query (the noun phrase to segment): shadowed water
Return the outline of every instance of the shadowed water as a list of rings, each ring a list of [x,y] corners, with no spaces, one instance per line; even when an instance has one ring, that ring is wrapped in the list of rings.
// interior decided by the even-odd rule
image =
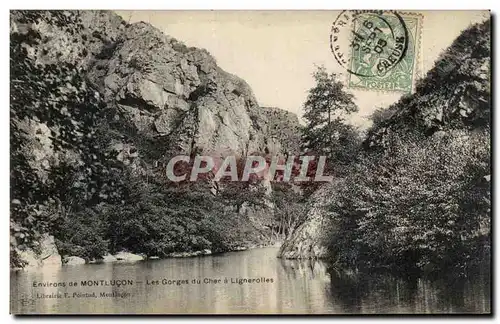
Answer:
[[[324,263],[292,260],[283,260],[276,258],[278,248],[262,248],[213,256],[145,261],[127,264],[114,263],[70,266],[51,268],[46,267],[42,270],[11,272],[11,312],[16,313],[218,313],[307,313],[311,314],[378,313],[490,313],[490,294],[489,277],[456,280],[451,283],[443,280],[430,282],[419,279],[409,281],[388,277],[367,278],[356,280],[329,275]],[[104,280],[111,284],[110,280],[127,280],[134,283],[123,286],[103,286],[81,287],[81,280]],[[50,282],[78,282],[78,287],[33,287],[34,280],[39,283]],[[189,284],[170,284],[168,280],[187,280]],[[59,293],[59,298],[36,298],[45,295]],[[116,297],[100,297],[100,293],[115,293]],[[238,283],[240,278],[256,279],[252,282]],[[97,296],[73,297],[74,293],[88,294]],[[148,285],[157,281],[159,285]],[[192,279],[200,280],[199,284]]]

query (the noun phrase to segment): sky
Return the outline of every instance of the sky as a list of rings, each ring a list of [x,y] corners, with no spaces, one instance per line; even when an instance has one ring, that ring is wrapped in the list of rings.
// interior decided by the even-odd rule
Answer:
[[[183,42],[187,45],[207,49],[214,57],[221,68],[244,79],[252,88],[260,105],[278,107],[302,116],[302,107],[309,89],[315,85],[311,74],[317,65],[324,65],[328,71],[338,73],[343,81],[347,79],[347,72],[335,60],[330,50],[329,40],[331,24],[341,11],[117,11],[125,20],[131,23],[141,21],[148,22],[165,33]],[[414,13],[422,16],[420,29],[417,65],[418,77],[425,74],[433,65],[438,56],[465,28],[474,23],[483,21],[489,17],[489,11],[420,11]],[[386,107],[395,102],[401,97],[402,93],[348,89],[354,96],[360,111],[350,118],[352,123],[365,129],[370,123],[367,117],[378,107]]]

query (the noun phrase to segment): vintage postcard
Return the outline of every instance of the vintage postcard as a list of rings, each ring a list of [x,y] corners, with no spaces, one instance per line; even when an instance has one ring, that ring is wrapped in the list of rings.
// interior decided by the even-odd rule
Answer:
[[[491,11],[338,10],[334,11],[76,11],[12,10],[10,16],[10,310],[12,314],[418,314],[491,314]]]

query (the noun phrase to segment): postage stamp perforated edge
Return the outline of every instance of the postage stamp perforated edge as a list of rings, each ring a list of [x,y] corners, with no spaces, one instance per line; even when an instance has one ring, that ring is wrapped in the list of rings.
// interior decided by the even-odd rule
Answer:
[[[411,17],[416,18],[417,22],[415,37],[414,42],[415,51],[413,63],[413,70],[411,84],[411,93],[415,92],[415,85],[417,80],[423,77],[423,73],[422,48],[422,33],[424,18],[423,14],[419,12],[415,11],[396,11],[403,19],[406,17]],[[390,89],[390,90],[378,88],[370,88],[363,86],[359,86],[351,83],[352,74],[346,72],[344,81],[348,88],[356,90],[383,93],[409,93],[405,91],[397,89]],[[348,65],[352,67],[353,52],[352,47],[348,57]]]

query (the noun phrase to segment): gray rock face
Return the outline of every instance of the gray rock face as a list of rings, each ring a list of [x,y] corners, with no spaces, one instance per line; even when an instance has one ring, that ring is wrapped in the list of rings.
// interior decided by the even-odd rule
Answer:
[[[193,148],[202,148],[205,152],[227,150],[242,154],[250,152],[262,152],[281,153],[285,151],[298,149],[280,143],[272,133],[279,129],[279,118],[272,120],[272,115],[260,108],[252,91],[245,81],[220,69],[207,51],[201,49],[189,48],[146,23],[137,23],[131,25],[127,25],[110,48],[108,55],[91,66],[90,76],[99,84],[107,102],[117,103],[126,119],[131,120],[138,129],[152,136],[168,136],[176,145],[179,151],[190,154]],[[290,113],[283,113],[291,116],[283,124],[293,123],[298,129],[298,119]],[[298,137],[296,132],[291,135]]]
[[[31,250],[19,251],[19,256],[22,261],[26,263],[26,267],[54,266],[61,266],[62,264],[61,256],[59,254],[55,242],[54,237],[50,235],[44,234],[40,243],[40,253],[36,253],[35,251]]]
[[[409,132],[420,132],[428,136],[438,131],[447,131],[459,128],[481,128],[490,123],[490,87],[491,57],[490,46],[490,20],[481,23],[471,26],[467,29],[443,52],[425,78],[421,79],[417,84],[416,91],[411,95],[402,97],[399,101],[387,108],[387,117],[377,123],[369,130],[365,144],[368,148],[386,148],[391,146],[390,137],[399,136]]]
[[[171,145],[158,144],[157,151],[172,151],[189,154],[195,149],[210,152],[230,151],[241,155],[254,152],[274,154],[298,152],[299,134],[298,118],[294,114],[274,108],[261,108],[251,89],[245,81],[219,68],[214,58],[204,49],[190,48],[145,22],[129,24],[112,12],[102,11],[53,12],[48,10],[34,23],[25,23],[20,12],[11,13],[11,30],[25,32],[34,31],[42,35],[43,43],[26,46],[30,56],[42,65],[68,63],[77,65],[82,73],[99,92],[95,94],[119,112],[114,119],[130,122],[142,135],[155,141],[165,137]],[[48,128],[34,120],[28,120],[26,126],[37,140],[39,164],[46,159],[47,168],[61,158],[51,151],[50,131],[58,132],[56,124]],[[61,26],[56,22],[61,20],[64,15],[65,25]],[[139,157],[142,148],[137,146]]]
[[[328,210],[328,205],[334,198],[335,181],[334,183],[325,185],[316,191],[310,198],[308,203],[309,205],[306,221],[293,232],[285,241],[281,247],[278,255],[282,258],[289,259],[319,259],[328,257],[328,235],[334,231],[335,227],[332,215]]]

